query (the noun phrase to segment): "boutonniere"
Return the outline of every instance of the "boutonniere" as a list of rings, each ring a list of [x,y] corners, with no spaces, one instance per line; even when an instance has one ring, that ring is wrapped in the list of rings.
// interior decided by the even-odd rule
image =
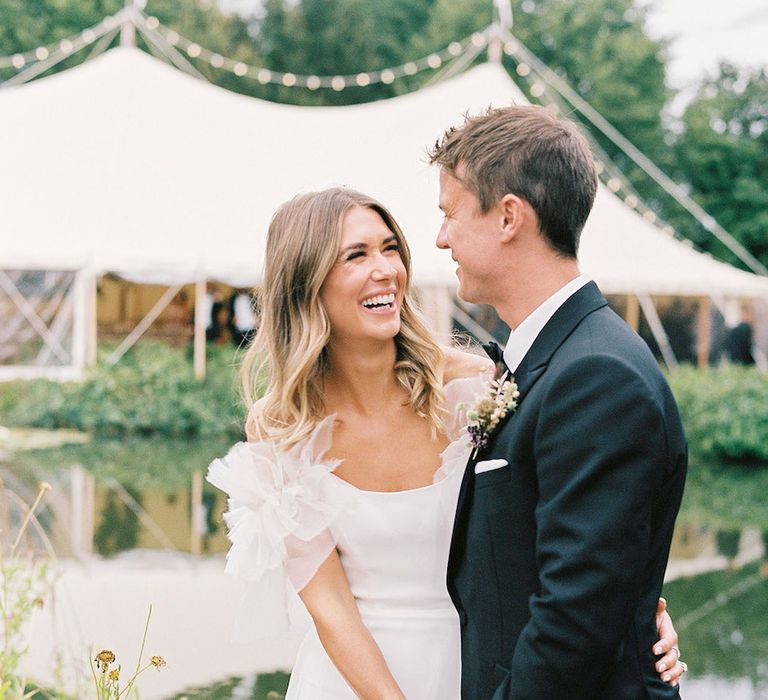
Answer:
[[[479,450],[486,446],[490,435],[502,419],[510,413],[516,411],[519,394],[518,388],[513,376],[506,372],[499,377],[487,382],[487,391],[478,397],[477,402],[474,407],[467,412],[468,424],[467,428],[470,438],[470,446],[474,447],[472,458],[476,456]]]

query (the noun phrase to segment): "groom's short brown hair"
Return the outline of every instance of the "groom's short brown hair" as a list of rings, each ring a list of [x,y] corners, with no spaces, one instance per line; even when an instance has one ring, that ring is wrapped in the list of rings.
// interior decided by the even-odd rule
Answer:
[[[568,257],[576,257],[580,235],[594,201],[597,179],[593,158],[588,143],[573,122],[556,117],[541,106],[513,106],[505,108],[490,109],[478,116],[466,117],[463,125],[448,129],[429,154],[431,163],[447,169],[454,177],[460,164],[463,168],[461,180],[478,198],[482,214],[487,212],[507,193],[515,194],[529,202],[537,214],[540,230],[553,248]]]

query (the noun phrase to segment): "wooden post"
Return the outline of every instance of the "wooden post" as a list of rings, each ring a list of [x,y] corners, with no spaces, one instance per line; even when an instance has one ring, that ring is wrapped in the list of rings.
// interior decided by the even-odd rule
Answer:
[[[204,379],[206,374],[206,333],[207,320],[205,317],[205,308],[206,284],[205,280],[199,280],[195,284],[194,319],[194,339],[193,343],[194,365],[195,377],[199,380]]]
[[[191,545],[190,550],[193,555],[200,555],[202,550],[202,538],[203,508],[202,499],[203,481],[202,472],[199,470],[194,470],[192,477],[192,481],[190,497],[191,529]]]
[[[697,364],[699,368],[706,368],[709,364],[709,359],[711,343],[711,298],[702,296],[699,299],[697,323]]]
[[[637,296],[633,294],[628,294],[626,297],[626,302],[625,321],[635,332],[639,332],[639,325],[640,311],[639,302]]]
[[[90,367],[95,365],[97,361],[97,349],[98,317],[97,312],[98,282],[99,276],[94,273],[89,280],[87,291],[87,303],[86,301],[88,327],[87,334],[85,365]]]

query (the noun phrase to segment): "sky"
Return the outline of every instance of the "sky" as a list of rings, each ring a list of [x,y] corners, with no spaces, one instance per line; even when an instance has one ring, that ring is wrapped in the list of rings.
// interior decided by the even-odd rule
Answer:
[[[650,8],[647,27],[649,34],[655,38],[665,36],[673,39],[669,52],[668,81],[672,87],[689,91],[701,76],[714,71],[720,59],[726,59],[738,65],[749,66],[768,66],[768,0],[651,0],[646,3]]]

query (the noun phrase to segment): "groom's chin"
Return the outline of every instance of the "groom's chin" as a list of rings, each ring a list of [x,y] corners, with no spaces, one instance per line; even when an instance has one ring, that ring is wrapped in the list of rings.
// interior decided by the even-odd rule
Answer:
[[[465,285],[460,282],[459,286],[456,292],[457,297],[462,301],[466,303],[474,304],[485,303],[480,300],[478,300],[477,295],[472,293],[471,289],[467,289]]]

